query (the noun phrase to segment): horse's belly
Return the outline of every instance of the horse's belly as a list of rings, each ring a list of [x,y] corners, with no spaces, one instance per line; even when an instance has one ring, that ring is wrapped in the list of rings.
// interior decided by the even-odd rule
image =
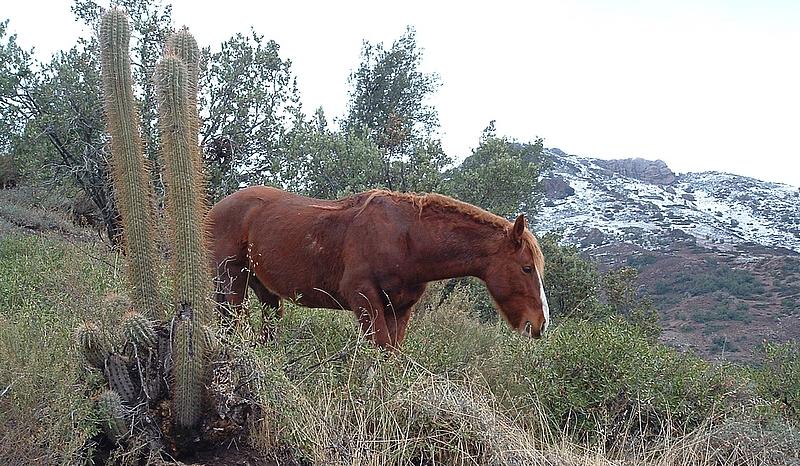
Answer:
[[[329,292],[320,288],[309,290],[304,294],[301,293],[301,296],[297,303],[307,307],[318,308],[340,309],[344,310],[348,309],[347,304],[343,298],[336,293]]]
[[[338,309],[346,309],[347,305],[343,298],[339,296],[335,278],[332,271],[322,271],[315,260],[310,263],[295,257],[291,262],[293,266],[284,266],[275,263],[271,265],[266,263],[260,264],[257,268],[256,275],[269,291],[284,299],[288,299],[308,307],[314,307]]]

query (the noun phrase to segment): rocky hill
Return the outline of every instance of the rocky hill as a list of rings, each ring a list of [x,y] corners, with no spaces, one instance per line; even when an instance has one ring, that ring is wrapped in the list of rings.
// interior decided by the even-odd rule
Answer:
[[[691,348],[707,355],[738,359],[748,358],[754,348],[765,339],[781,341],[800,337],[800,188],[724,173],[712,172],[676,174],[663,162],[640,159],[600,160],[569,155],[557,149],[546,149],[554,162],[553,170],[544,180],[546,195],[543,211],[537,217],[537,231],[561,231],[566,241],[578,245],[586,255],[597,260],[603,267],[634,266],[639,269],[642,289],[653,295],[661,313],[665,341],[677,346]]]

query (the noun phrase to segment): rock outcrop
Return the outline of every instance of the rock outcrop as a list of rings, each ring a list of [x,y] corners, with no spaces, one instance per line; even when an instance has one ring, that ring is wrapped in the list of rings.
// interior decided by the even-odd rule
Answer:
[[[561,176],[556,175],[549,177],[542,180],[542,185],[547,199],[563,199],[575,194],[575,191]]]
[[[669,185],[675,182],[676,176],[674,172],[661,160],[648,160],[640,158],[632,158],[630,159],[608,160],[602,160],[596,159],[592,160],[595,164],[612,172],[631,178],[653,184],[662,185]]]

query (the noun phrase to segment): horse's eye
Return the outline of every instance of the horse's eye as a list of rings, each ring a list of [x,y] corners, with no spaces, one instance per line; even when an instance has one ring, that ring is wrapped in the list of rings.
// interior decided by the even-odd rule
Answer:
[[[524,273],[528,274],[532,273],[532,269],[533,270],[531,266],[523,266],[522,269]]]

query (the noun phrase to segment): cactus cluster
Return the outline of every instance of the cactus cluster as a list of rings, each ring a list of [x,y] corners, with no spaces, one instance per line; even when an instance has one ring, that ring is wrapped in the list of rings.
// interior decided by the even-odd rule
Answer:
[[[162,145],[160,155],[165,188],[166,230],[170,233],[172,304],[161,303],[158,292],[159,270],[154,238],[156,212],[150,183],[149,166],[144,157],[138,127],[139,116],[133,93],[128,51],[130,32],[127,16],[119,7],[113,7],[102,16],[100,29],[101,67],[105,97],[105,109],[111,141],[113,183],[123,222],[131,306],[127,306],[114,338],[105,335],[97,325],[87,323],[76,329],[76,342],[87,364],[102,371],[110,388],[97,397],[98,408],[105,418],[104,433],[115,442],[121,442],[137,431],[150,437],[151,448],[176,442],[161,442],[160,437],[176,431],[192,439],[208,411],[205,405],[210,397],[206,392],[211,372],[207,354],[217,348],[211,305],[212,281],[204,222],[207,211],[206,188],[198,139],[199,122],[197,100],[200,53],[196,42],[186,28],[174,33],[166,43],[164,56],[157,64],[154,77],[159,101],[159,123]],[[173,310],[171,320],[157,320],[169,309]],[[170,419],[152,420],[166,412]],[[169,403],[169,409],[162,409],[165,401]]]

